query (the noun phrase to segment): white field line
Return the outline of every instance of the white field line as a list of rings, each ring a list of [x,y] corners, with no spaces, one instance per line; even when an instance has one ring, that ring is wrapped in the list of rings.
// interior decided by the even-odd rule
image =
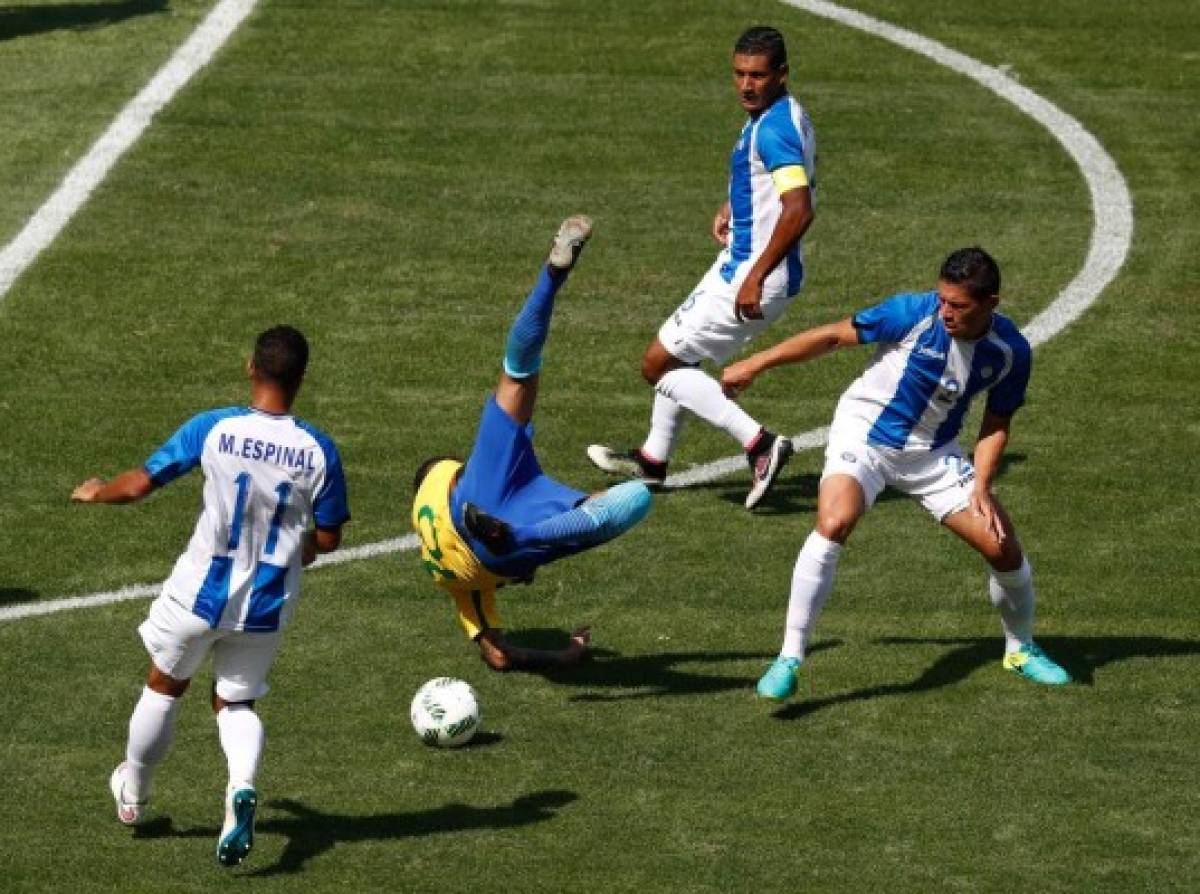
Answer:
[[[22,230],[0,253],[0,303],[4,299],[14,282],[55,239],[84,204],[120,158],[141,136],[153,118],[200,69],[205,66],[256,5],[257,0],[221,0],[143,89],[127,104],[81,160],[71,169],[55,191],[30,219]]]
[[[1088,254],[1082,269],[1056,298],[1023,329],[1033,346],[1043,344],[1079,317],[1115,276],[1129,251],[1133,224],[1132,206],[1127,186],[1113,159],[1079,122],[1001,72],[920,35],[821,0],[783,0],[791,5],[883,38],[925,56],[972,79],[1008,101],[1043,126],[1063,145],[1083,174],[1091,195],[1093,226]],[[0,607],[0,621],[15,619],[151,596],[158,592],[160,584],[142,584],[104,593]],[[714,481],[744,468],[744,457],[734,456],[708,463],[668,477],[666,486],[673,489]],[[359,546],[323,557],[312,567],[317,568],[348,561],[416,549],[416,536],[409,536]],[[825,443],[829,429],[820,428],[793,437],[797,451],[813,449]]]
[[[985,65],[934,40],[823,0],[782,0],[792,6],[882,38],[924,56],[975,81],[1013,105],[1047,129],[1059,141],[1081,170],[1090,191],[1093,225],[1088,254],[1083,268],[1047,307],[1022,329],[1034,347],[1047,341],[1080,316],[1113,279],[1127,256],[1133,229],[1132,203],[1125,181],[1116,164],[1093,135],[1075,119],[996,68]]]

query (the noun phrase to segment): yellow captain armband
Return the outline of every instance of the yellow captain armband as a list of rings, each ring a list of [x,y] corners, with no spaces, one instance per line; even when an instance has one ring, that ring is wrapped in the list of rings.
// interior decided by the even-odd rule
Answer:
[[[780,195],[793,189],[810,185],[806,170],[802,165],[788,165],[772,171],[772,177],[777,191]]]

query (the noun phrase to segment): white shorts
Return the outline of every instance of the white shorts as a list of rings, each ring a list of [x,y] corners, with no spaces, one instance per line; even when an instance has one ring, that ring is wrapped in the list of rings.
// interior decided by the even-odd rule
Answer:
[[[282,631],[254,632],[213,629],[206,622],[164,592],[152,604],[147,618],[138,629],[152,662],[159,670],[177,680],[190,680],[211,650],[213,677],[217,695],[228,702],[251,701],[265,696],[269,689],[266,680],[280,644]]]
[[[826,450],[826,460],[821,479],[837,474],[848,475],[856,480],[863,489],[866,508],[870,508],[886,486],[893,486],[904,493],[918,498],[923,506],[939,521],[967,507],[974,487],[975,473],[970,460],[963,456],[961,448],[955,440],[935,450],[899,450],[866,444],[863,439],[839,435],[835,421]]]
[[[721,266],[728,260],[728,252],[722,252],[694,290],[660,327],[658,339],[671,355],[686,364],[697,364],[707,359],[720,366],[749,341],[763,331],[787,310],[796,295],[787,295],[787,264],[781,264],[765,280],[762,295],[763,319],[739,321],[734,310],[737,293],[752,265],[748,262],[741,265],[732,283],[726,283],[720,273]]]

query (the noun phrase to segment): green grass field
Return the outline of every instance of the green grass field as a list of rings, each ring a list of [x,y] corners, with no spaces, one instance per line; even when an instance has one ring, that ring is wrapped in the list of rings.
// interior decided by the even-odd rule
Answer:
[[[147,664],[136,631],[146,600],[0,622],[0,751],[9,815],[0,826],[0,890],[392,890],[669,891],[1192,891],[1200,889],[1198,476],[1196,184],[1200,178],[1200,9],[1193,2],[854,0],[854,7],[1006,70],[1081,122],[1115,158],[1134,198],[1134,240],[1122,272],[1078,322],[1037,350],[1033,383],[999,487],[1038,574],[1040,640],[1079,680],[1049,692],[1000,671],[1001,640],[979,561],[906,499],[883,499],[854,532],[797,698],[780,708],[755,701],[752,684],[778,647],[794,556],[812,524],[820,451],[798,454],[761,512],[743,511],[747,473],[659,497],[647,523],[614,544],[542,571],[535,586],[502,594],[503,615],[524,643],[561,644],[573,623],[594,624],[598,659],[571,674],[498,676],[487,671],[409,552],[314,571],[260,709],[268,730],[256,851],[241,869],[222,871],[213,858],[225,772],[200,674],[156,783],[156,820],[133,834],[115,822],[107,786]],[[264,0],[217,57],[158,117],[55,242],[0,302],[0,608],[162,580],[192,529],[201,486],[194,475],[133,508],[69,506],[76,482],[138,464],[192,412],[245,399],[242,365],[256,331],[283,320],[305,329],[315,352],[297,411],[335,435],[346,461],[354,517],[346,547],[407,534],[411,471],[424,456],[466,450],[498,368],[503,335],[562,216],[586,210],[598,232],[558,307],[538,412],[540,457],[554,475],[584,488],[603,485],[582,452],[593,439],[635,443],[649,420],[650,394],[637,375],[641,349],[714,257],[708,229],[740,118],[727,75],[730,42],[747,25],[770,21],[790,38],[794,89],[814,115],[821,152],[821,198],[806,292],[762,345],[901,289],[927,287],[949,249],[979,241],[1002,261],[1006,311],[1022,324],[1047,305],[1083,265],[1093,221],[1084,179],[1048,131],[977,84],[894,45],[780,3],[578,0],[311,3]],[[0,247],[8,243],[110,121],[205,16],[209,2],[15,3],[0,7]],[[867,358],[865,350],[774,373],[745,397],[751,412],[792,434],[827,424],[836,398]],[[408,700],[423,680],[443,673],[469,679],[484,703],[484,734],[463,751],[427,750],[408,726]],[[730,455],[726,437],[691,424],[676,467]]]

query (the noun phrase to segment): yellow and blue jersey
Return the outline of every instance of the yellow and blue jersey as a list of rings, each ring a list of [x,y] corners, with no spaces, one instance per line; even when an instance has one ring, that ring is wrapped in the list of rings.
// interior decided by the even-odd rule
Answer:
[[[431,469],[420,486],[413,503],[412,523],[420,541],[420,558],[422,565],[439,587],[448,592],[455,602],[460,622],[469,637],[473,639],[485,630],[502,626],[495,605],[495,591],[511,580],[488,570],[455,527],[451,514],[450,494],[463,463],[453,460],[443,460]]]

